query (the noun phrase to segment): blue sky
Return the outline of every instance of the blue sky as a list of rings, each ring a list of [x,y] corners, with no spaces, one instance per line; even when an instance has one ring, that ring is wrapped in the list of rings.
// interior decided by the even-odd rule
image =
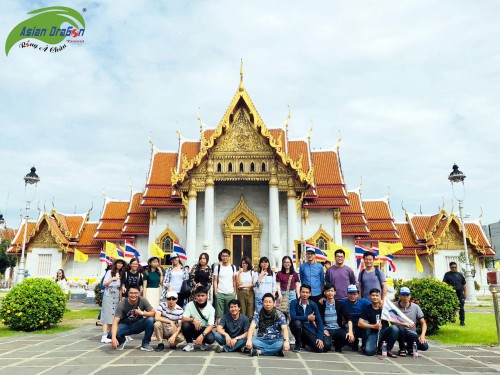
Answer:
[[[336,145],[338,134],[342,132],[341,159],[348,189],[357,188],[362,178],[362,194],[365,199],[383,198],[390,187],[392,209],[397,220],[403,220],[401,201],[408,212],[436,213],[443,201],[449,212],[453,195],[447,177],[455,162],[466,175],[465,211],[474,219],[484,210],[483,224],[500,220],[500,180],[497,163],[500,158],[500,44],[499,3],[484,1],[419,1],[337,2],[264,1],[156,2],[127,1],[99,3],[79,0],[65,3],[4,1],[0,15],[0,38],[4,44],[10,30],[27,17],[26,13],[44,6],[63,5],[80,11],[85,7],[86,28],[83,45],[71,45],[63,52],[52,54],[13,47],[8,57],[0,53],[0,209],[10,227],[18,227],[20,210],[24,207],[24,176],[34,164],[41,179],[33,206],[50,210],[53,200],[57,209],[63,213],[86,212],[93,204],[92,219],[98,219],[103,203],[103,193],[115,199],[129,199],[130,185],[141,191],[149,168],[150,138],[159,149],[177,150],[176,127],[186,139],[199,139],[198,110],[207,126],[216,127],[238,86],[240,59],[244,59],[245,85],[267,127],[282,127],[291,105],[290,139],[304,138],[313,123],[312,148],[329,149]]]

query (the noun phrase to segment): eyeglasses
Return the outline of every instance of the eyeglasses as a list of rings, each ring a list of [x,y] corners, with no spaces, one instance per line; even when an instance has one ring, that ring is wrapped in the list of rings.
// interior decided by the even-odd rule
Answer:
[[[177,300],[177,298],[175,297],[169,297],[166,299],[170,301],[173,300]]]

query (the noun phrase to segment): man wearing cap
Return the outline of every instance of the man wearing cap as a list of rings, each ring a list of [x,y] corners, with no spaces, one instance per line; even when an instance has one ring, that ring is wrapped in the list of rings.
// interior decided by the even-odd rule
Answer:
[[[460,303],[459,317],[460,319],[460,325],[465,325],[465,312],[464,310],[465,300],[467,297],[467,287],[465,278],[457,269],[457,262],[449,262],[450,271],[446,272],[444,276],[443,281],[455,289],[458,298]]]
[[[345,253],[343,249],[339,249],[335,251],[335,264],[327,269],[325,275],[325,282],[333,284],[338,292],[336,293],[335,298],[337,300],[343,299],[347,297],[346,291],[349,284],[356,284],[356,278],[353,271],[349,266],[345,265]]]
[[[177,305],[178,295],[175,291],[168,291],[166,295],[166,302],[161,302],[156,311],[155,316],[154,331],[159,343],[155,349],[155,351],[162,351],[165,347],[162,340],[167,338],[170,349],[175,349],[178,344],[184,341],[184,337],[181,332],[182,322],[182,316],[184,311],[181,307]]]
[[[398,341],[400,350],[399,355],[405,357],[407,352],[411,355],[413,348],[413,343],[416,342],[418,351],[426,351],[428,348],[428,344],[426,340],[426,335],[427,327],[422,310],[416,303],[411,303],[411,293],[409,287],[401,287],[397,304],[400,310],[415,323],[415,325],[408,327],[402,325],[398,325],[399,332]],[[416,331],[416,324],[418,321],[421,326],[421,333],[419,336]]]
[[[361,313],[365,308],[371,304],[371,303],[368,299],[359,297],[359,291],[358,287],[354,284],[347,286],[347,298],[342,300],[341,300],[353,325],[353,331],[355,338],[352,344],[352,350],[356,352],[359,348],[359,340],[361,337],[362,343],[362,349],[364,349],[365,343],[365,330],[358,326],[358,321]]]
[[[323,266],[319,263],[316,262],[315,258],[316,254],[314,249],[307,247],[306,254],[306,258],[307,262],[300,265],[300,269],[299,271],[301,283],[307,285],[311,286],[311,295],[310,299],[317,303],[322,299],[324,283],[325,282],[324,275]]]

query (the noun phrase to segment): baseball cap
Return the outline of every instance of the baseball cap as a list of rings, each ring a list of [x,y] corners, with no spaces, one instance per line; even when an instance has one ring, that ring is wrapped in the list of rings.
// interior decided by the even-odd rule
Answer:
[[[359,291],[357,286],[353,284],[349,285],[347,289],[347,293],[358,293]]]
[[[170,259],[178,258],[178,254],[176,252],[172,252],[170,255]]]
[[[166,295],[166,298],[172,298],[170,297],[178,298],[178,294],[174,291],[168,291]]]
[[[410,295],[411,293],[409,288],[407,287],[401,287],[400,290],[399,294],[402,295]]]
[[[307,247],[306,249],[306,253],[309,252],[315,253],[315,249],[311,248],[312,247]]]

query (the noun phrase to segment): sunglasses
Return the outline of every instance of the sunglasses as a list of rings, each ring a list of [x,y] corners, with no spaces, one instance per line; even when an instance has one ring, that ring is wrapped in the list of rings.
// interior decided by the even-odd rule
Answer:
[[[177,300],[177,298],[175,297],[168,297],[167,300]]]

